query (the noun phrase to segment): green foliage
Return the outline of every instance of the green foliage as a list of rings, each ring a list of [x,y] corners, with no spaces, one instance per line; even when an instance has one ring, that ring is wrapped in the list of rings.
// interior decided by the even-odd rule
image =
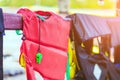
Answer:
[[[112,0],[104,0],[104,5],[102,5],[98,4],[98,0],[71,0],[70,5],[71,8],[87,8],[100,9],[110,9],[115,7],[115,2],[112,2]]]
[[[41,0],[40,5],[45,6],[49,6],[53,7],[57,6],[57,1],[59,0]]]
[[[57,7],[58,2],[57,1],[59,0],[0,0],[0,6],[10,6],[15,7],[26,6],[30,6],[35,5],[38,4],[36,5],[46,6]],[[97,8],[102,9],[110,9],[115,7],[115,2],[112,2],[112,0],[103,0],[105,1],[104,5],[100,5],[98,4],[98,0],[70,0],[70,8],[92,8],[95,9],[95,8],[99,9]]]
[[[3,6],[8,6],[15,7],[26,6],[30,6],[36,3],[35,2],[34,0],[1,0],[0,5]]]

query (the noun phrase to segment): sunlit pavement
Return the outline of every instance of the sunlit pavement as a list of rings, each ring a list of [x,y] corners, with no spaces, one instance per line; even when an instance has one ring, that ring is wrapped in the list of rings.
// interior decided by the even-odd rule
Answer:
[[[116,9],[108,9],[110,10],[104,9],[85,9],[81,8],[80,10],[80,8],[76,9],[71,9],[70,7],[69,12],[69,14],[79,13],[86,14],[96,15],[99,16],[109,17],[113,16],[112,17],[116,15]],[[58,14],[59,9],[57,8],[59,7],[53,7],[39,6],[35,5],[35,6],[26,7],[12,8],[6,7],[2,7],[4,11],[5,12],[12,13],[16,13],[18,9],[23,8],[28,8],[35,11],[36,10],[50,11],[54,12]]]

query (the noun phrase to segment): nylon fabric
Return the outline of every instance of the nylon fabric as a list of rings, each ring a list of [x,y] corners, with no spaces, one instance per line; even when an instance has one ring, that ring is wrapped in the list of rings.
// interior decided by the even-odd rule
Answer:
[[[74,27],[75,29],[76,27],[76,32],[77,30],[79,37],[80,35],[81,40],[84,41],[92,39],[99,36],[103,36],[111,34],[111,32],[107,23],[106,24],[106,19],[103,19],[105,18],[95,16],[83,14],[81,14],[77,13],[69,16],[71,17]]]
[[[20,53],[24,53],[24,56],[26,64],[27,80],[35,80],[34,76],[35,76],[33,72],[34,70],[40,73],[44,79],[45,80],[64,80],[65,73],[67,64],[67,59],[68,59],[67,55],[68,47],[68,43],[70,27],[70,21],[65,20],[61,17],[52,12],[48,12],[40,11],[33,12],[28,9],[20,9],[18,12],[18,14],[22,14],[23,16],[23,36],[24,36],[20,51],[22,52]],[[38,63],[37,65],[36,60],[36,54],[38,53],[38,49],[40,45],[40,52],[42,55],[42,59],[39,65]],[[45,20],[43,21],[36,16],[37,15],[43,16]],[[39,26],[40,28],[40,33],[39,30]]]

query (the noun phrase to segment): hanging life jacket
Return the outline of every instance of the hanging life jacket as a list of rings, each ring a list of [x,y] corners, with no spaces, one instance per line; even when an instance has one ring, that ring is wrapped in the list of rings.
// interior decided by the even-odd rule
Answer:
[[[28,9],[21,9],[16,13],[21,14],[22,14],[23,18],[23,38],[22,36],[23,41],[20,49],[21,53],[21,55],[24,55],[26,71],[27,76],[27,80],[36,80],[35,78],[34,71],[37,71],[44,79],[45,80],[64,80],[65,73],[66,69],[67,61],[68,41],[70,28],[70,21],[65,20],[61,17],[51,12],[50,12],[39,11],[33,12]]]

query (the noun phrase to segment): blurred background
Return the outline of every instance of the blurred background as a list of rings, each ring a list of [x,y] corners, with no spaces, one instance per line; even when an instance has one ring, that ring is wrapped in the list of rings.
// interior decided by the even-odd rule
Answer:
[[[103,13],[111,16],[111,15],[115,14],[116,4],[119,0],[51,0],[53,1],[49,0],[0,0],[0,6],[4,7],[17,8],[24,7],[28,7],[34,10],[42,9],[45,10],[51,10],[51,9],[56,12],[61,13],[67,14],[70,13],[68,14],[73,13],[79,13],[79,12],[98,15],[103,15]],[[112,12],[104,13],[107,11],[111,11]],[[99,11],[94,11],[97,10]]]
[[[3,10],[4,13],[16,13],[18,10],[19,9],[24,7],[28,8],[32,10],[39,10],[52,11],[60,15],[62,14],[65,15],[76,13],[81,13],[97,15],[102,16],[115,16],[116,14],[116,4],[118,0],[0,0],[0,6]],[[21,43],[21,34],[20,36],[16,34],[15,30],[6,30],[5,32],[3,49],[4,47],[3,54],[4,54],[3,58],[4,62],[3,61],[4,76],[4,80],[26,80],[25,73],[25,72],[24,68],[21,67],[18,62],[19,62],[19,57],[20,51],[19,51]],[[39,78],[37,79],[39,80]]]
[[[68,1],[70,4],[70,8],[84,8],[97,9],[95,8],[104,9],[111,9],[115,8],[115,4],[117,0],[68,0]],[[27,6],[31,6],[35,5],[44,6],[54,7],[58,7],[58,1],[60,0],[51,0],[53,1],[49,0],[0,0],[0,5],[3,6],[16,7]],[[64,1],[66,0],[62,0]]]

